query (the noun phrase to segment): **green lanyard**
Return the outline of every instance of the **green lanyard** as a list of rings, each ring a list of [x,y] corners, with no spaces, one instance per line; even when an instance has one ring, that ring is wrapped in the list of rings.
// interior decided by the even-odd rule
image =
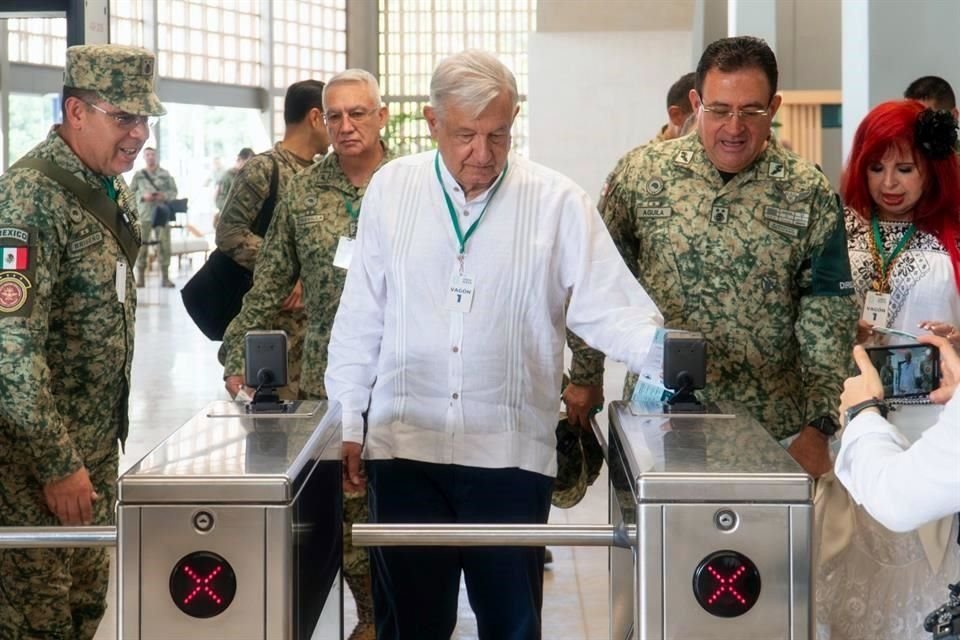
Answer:
[[[889,255],[885,253],[877,215],[875,213],[871,218],[871,224],[875,251],[874,256],[874,260],[877,264],[879,272],[879,280],[878,284],[887,291],[889,291],[889,276],[894,263],[915,233],[916,229],[915,225],[911,224],[906,231],[898,243]]]
[[[357,220],[360,214],[362,203],[355,208],[345,194],[341,194],[344,204],[346,211],[353,221]]]
[[[443,193],[448,210],[459,244],[459,252],[460,256],[464,255],[467,241],[476,229],[502,183],[508,168],[508,162],[505,166],[503,171],[494,186],[480,214],[474,223],[470,226],[465,234],[462,232],[454,206],[445,188],[441,175],[439,164],[439,158],[440,156],[439,151],[435,157],[435,171]]]
[[[101,177],[102,183],[110,199],[116,202],[117,198],[117,191],[112,178],[106,177]]]

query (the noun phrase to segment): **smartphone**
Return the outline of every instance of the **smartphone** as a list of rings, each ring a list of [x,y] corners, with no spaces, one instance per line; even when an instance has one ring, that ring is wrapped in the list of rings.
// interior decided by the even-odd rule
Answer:
[[[875,333],[905,338],[912,340],[916,340],[918,336],[914,334],[904,331],[874,326],[871,330]]]
[[[940,386],[940,355],[938,347],[922,344],[909,344],[869,347],[865,349],[878,372],[883,386],[885,399],[919,397],[925,396]]]

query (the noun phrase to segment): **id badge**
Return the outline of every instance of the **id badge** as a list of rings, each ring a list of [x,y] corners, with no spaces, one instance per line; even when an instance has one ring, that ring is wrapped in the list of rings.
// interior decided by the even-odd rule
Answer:
[[[333,262],[333,266],[344,269],[349,269],[353,254],[355,239],[342,236],[339,239]]]
[[[126,296],[127,280],[127,264],[122,260],[118,260],[117,263],[115,281],[115,287],[118,301],[122,303],[124,302]]]
[[[447,305],[448,310],[456,312],[467,313],[471,310],[473,297],[475,289],[475,282],[473,277],[465,274],[455,273],[451,276],[448,290]]]
[[[880,293],[873,291],[868,291],[866,296],[861,319],[875,326],[887,327],[888,312],[891,295],[887,293]]]

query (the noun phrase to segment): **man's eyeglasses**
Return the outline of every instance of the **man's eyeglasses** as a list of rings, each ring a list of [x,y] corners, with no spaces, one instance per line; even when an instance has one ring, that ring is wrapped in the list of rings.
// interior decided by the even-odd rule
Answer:
[[[716,121],[730,121],[735,115],[745,122],[758,122],[763,118],[770,114],[769,109],[756,109],[734,110],[727,107],[711,107],[703,104],[701,97],[701,107],[708,117]]]
[[[157,119],[154,117],[135,115],[124,112],[110,112],[92,103],[84,101],[88,106],[113,119],[120,128],[126,130],[131,130],[144,123],[149,129],[156,125]]]
[[[345,117],[349,118],[354,124],[362,124],[380,109],[376,107],[368,110],[361,108],[357,108],[346,111],[329,111],[322,114],[327,125],[334,127],[340,126],[343,122]]]

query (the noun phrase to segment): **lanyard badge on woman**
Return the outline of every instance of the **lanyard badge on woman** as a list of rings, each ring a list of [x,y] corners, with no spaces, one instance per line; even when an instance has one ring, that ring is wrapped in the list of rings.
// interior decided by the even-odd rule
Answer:
[[[873,325],[881,327],[887,327],[890,300],[891,296],[890,283],[890,278],[894,265],[906,247],[916,231],[916,227],[912,223],[907,229],[892,251],[888,255],[884,248],[878,217],[874,214],[871,219],[872,237],[871,252],[877,275],[872,282],[872,290],[867,292],[861,319]]]
[[[447,308],[452,311],[466,313],[470,311],[475,289],[475,281],[473,277],[464,273],[464,261],[467,242],[477,228],[504,179],[508,168],[507,164],[493,187],[482,210],[477,218],[464,234],[461,228],[457,212],[444,186],[439,165],[439,151],[435,157],[435,170],[458,242],[458,267],[452,275],[449,284],[447,300]]]

